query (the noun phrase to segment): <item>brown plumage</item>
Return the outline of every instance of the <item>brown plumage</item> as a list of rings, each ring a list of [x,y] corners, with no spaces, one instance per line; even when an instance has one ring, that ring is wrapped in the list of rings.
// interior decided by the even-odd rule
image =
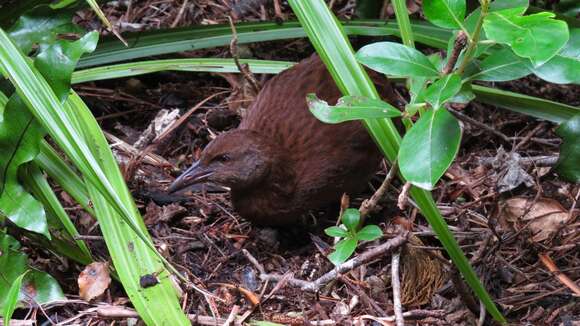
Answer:
[[[260,225],[282,225],[294,223],[306,212],[339,201],[341,193],[355,193],[361,191],[378,166],[381,156],[377,148],[361,123],[357,121],[338,124],[325,124],[318,121],[308,110],[305,98],[308,93],[313,93],[333,105],[342,96],[318,55],[314,55],[291,68],[277,75],[267,82],[238,128],[221,134],[208,144],[202,153],[200,160],[180,176],[169,189],[174,191],[195,183],[207,181],[230,187],[234,209],[244,218]],[[386,78],[375,74],[371,74],[384,99],[389,100],[393,98],[391,88]]]

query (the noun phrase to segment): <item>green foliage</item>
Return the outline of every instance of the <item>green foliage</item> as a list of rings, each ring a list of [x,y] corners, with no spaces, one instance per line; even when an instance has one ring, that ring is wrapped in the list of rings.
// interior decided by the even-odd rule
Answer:
[[[4,309],[3,313],[4,319],[4,325],[10,325],[10,321],[19,301],[19,295],[22,284],[23,279],[27,272],[24,273],[17,277],[13,282],[6,296],[6,299],[4,303]]]
[[[508,44],[513,50],[519,56],[531,59],[536,67],[546,62],[556,55],[559,51],[568,41],[569,35],[567,24],[563,21],[553,19],[554,13],[544,12],[522,17],[520,8],[503,10],[492,12],[485,18],[483,26],[487,35],[488,39],[501,43]]]
[[[572,83],[573,84],[580,84],[580,28],[575,28],[570,30],[570,38],[562,50],[546,63],[538,67],[533,68],[533,72],[539,77],[545,80],[553,83],[564,84]]]
[[[358,229],[360,221],[360,213],[357,209],[349,208],[344,211],[341,217],[342,225],[330,227],[325,229],[326,234],[332,237],[342,238],[336,245],[333,252],[328,255],[329,260],[335,265],[337,266],[343,263],[354,253],[359,241],[371,241],[380,238],[383,234],[381,229],[375,225],[368,225],[359,230]]]
[[[27,255],[20,250],[20,243],[4,231],[0,230],[0,261],[0,293],[4,294],[9,292],[15,281],[24,274],[26,273],[22,282],[22,286],[18,287],[17,307],[24,307],[26,303],[42,304],[58,300],[64,300],[65,298],[62,291],[54,278],[47,274],[28,267],[27,262]],[[6,311],[7,306],[12,305],[12,300],[8,299],[8,296],[0,295],[0,311]]]
[[[445,103],[455,96],[461,89],[461,78],[456,74],[450,74],[443,77],[432,84],[426,89],[423,96],[424,100],[430,104],[432,108],[436,110],[440,108]]]
[[[380,118],[388,118],[397,117],[401,115],[400,111],[391,105],[383,101],[359,96],[345,96],[340,98],[335,106],[331,106],[326,102],[317,98],[315,94],[308,94],[306,99],[309,108],[313,115],[319,120],[325,123],[334,124],[354,120]]]
[[[432,189],[437,182],[451,164],[455,157],[459,148],[461,136],[461,129],[457,120],[445,109],[429,110],[423,114],[414,126],[408,131],[403,139],[399,153],[399,164],[402,175],[410,182],[414,185],[426,189]]]
[[[531,64],[529,60],[516,55],[510,48],[500,48],[492,50],[490,55],[483,59],[478,65],[478,69],[472,72],[466,72],[470,80],[492,81],[508,81],[524,77],[530,74],[531,72],[530,68]]]
[[[425,0],[423,3],[423,10],[426,17],[430,22],[440,27],[452,29],[461,29],[463,26],[463,22],[466,11],[466,5],[465,0]]]
[[[398,43],[390,42],[379,42],[364,46],[357,52],[356,57],[359,62],[376,71],[395,76],[416,77],[433,77],[438,76],[439,72],[424,54],[414,49]]]
[[[563,138],[563,143],[560,149],[560,156],[556,167],[559,174],[563,177],[575,183],[580,182],[580,114],[579,114],[560,125],[556,132],[559,136]]]

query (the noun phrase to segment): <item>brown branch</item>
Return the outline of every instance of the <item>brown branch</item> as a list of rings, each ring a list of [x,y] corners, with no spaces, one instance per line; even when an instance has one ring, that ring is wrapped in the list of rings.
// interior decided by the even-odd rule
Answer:
[[[442,74],[446,75],[452,72],[454,69],[461,52],[467,44],[468,38],[464,31],[459,31],[452,50],[448,55],[448,60],[446,66],[442,69]]]
[[[239,60],[239,56],[237,44],[238,41],[236,28],[231,16],[227,16],[232,30],[232,40],[230,44],[230,51],[237,67],[247,81],[248,81],[257,95],[260,91],[261,87],[259,83],[255,78],[251,72],[247,64],[241,64]]]

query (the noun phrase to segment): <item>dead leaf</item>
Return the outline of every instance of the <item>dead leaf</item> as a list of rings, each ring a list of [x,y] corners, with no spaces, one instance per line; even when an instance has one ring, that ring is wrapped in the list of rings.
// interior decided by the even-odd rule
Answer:
[[[570,216],[558,201],[548,198],[541,198],[536,201],[527,198],[516,197],[507,200],[499,204],[499,220],[503,227],[512,227],[516,232],[526,227],[530,230],[533,235],[532,240],[535,242],[540,242],[549,239],[566,224]]]
[[[86,266],[84,270],[80,274],[78,279],[79,295],[84,301],[90,301],[99,296],[102,295],[109,286],[111,281],[108,268],[109,264],[105,262],[95,262]]]

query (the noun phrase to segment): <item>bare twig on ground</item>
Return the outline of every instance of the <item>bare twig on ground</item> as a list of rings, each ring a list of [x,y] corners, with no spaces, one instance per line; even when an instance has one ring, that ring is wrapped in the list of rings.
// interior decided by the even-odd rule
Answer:
[[[400,263],[400,250],[398,250],[392,255],[391,262],[391,281],[393,292],[393,298],[394,312],[397,326],[404,326],[405,323],[404,320],[401,301],[401,289],[399,269]]]
[[[580,287],[566,275],[562,272],[559,269],[551,258],[546,254],[539,254],[539,258],[542,263],[550,272],[554,274],[559,281],[566,286],[576,294],[580,296]]]
[[[385,193],[392,181],[397,175],[398,168],[398,164],[395,159],[388,173],[380,186],[371,197],[370,199],[364,200],[359,209],[360,215],[361,220],[360,225],[364,224],[364,220],[367,215],[375,210],[377,205],[383,198]]]
[[[400,210],[404,210],[406,206],[409,199],[409,192],[411,188],[411,183],[407,182],[406,182],[402,188],[402,189],[398,197],[397,205]]]
[[[301,288],[303,291],[316,292],[323,286],[332,280],[336,279],[339,274],[343,274],[371,260],[376,257],[396,249],[405,243],[409,234],[409,231],[403,231],[395,237],[376,247],[370,249],[360,255],[355,257],[331,270],[314,281],[306,281],[283,275],[262,273],[264,270],[263,266],[246,250],[242,250],[243,253],[254,266],[261,272],[260,277],[263,281],[277,281],[286,280],[290,285]]]

